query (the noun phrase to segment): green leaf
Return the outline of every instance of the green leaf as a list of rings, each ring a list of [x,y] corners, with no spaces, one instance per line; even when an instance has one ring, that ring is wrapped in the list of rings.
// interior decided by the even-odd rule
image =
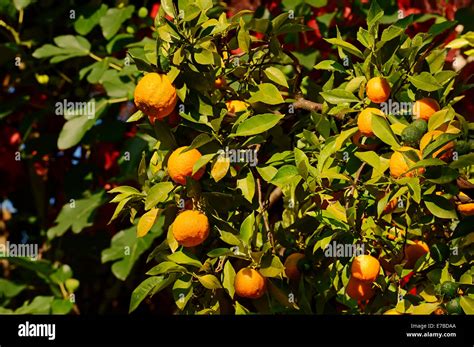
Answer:
[[[228,244],[235,246],[240,246],[241,244],[241,242],[239,238],[235,235],[230,232],[220,230],[220,239]]]
[[[153,276],[165,274],[171,272],[185,272],[187,271],[185,267],[170,261],[164,261],[155,266],[146,273],[147,275],[151,275]]]
[[[70,229],[76,234],[82,231],[83,229],[92,225],[92,218],[97,208],[102,204],[103,195],[102,191],[87,198],[75,200],[71,198],[70,202],[64,205],[61,210],[55,221],[55,225],[47,231],[48,238],[51,239],[61,236]]]
[[[150,293],[155,287],[164,282],[165,277],[161,276],[153,276],[155,277],[150,277],[146,279],[137,286],[132,293],[129,308],[129,313],[134,312],[139,305]]]
[[[253,103],[260,102],[271,105],[276,105],[284,103],[284,100],[280,92],[275,85],[268,83],[263,83],[257,86],[258,90],[257,92],[251,92],[251,96],[248,100],[248,102]]]
[[[86,38],[80,36],[66,35],[54,37],[54,41],[57,46],[47,44],[35,50],[32,56],[38,59],[41,58],[52,57],[50,61],[52,63],[57,63],[71,58],[89,55],[91,46],[89,42]]]
[[[442,88],[442,85],[429,73],[425,71],[415,76],[409,76],[408,79],[410,81],[412,85],[421,90],[431,92],[438,90]]]
[[[61,315],[68,314],[72,309],[74,305],[74,304],[71,300],[67,299],[56,299],[52,302],[51,307],[51,313],[54,315]]]
[[[294,149],[295,163],[298,170],[298,173],[306,180],[308,177],[311,168],[309,163],[309,159],[308,158],[304,152],[298,148],[295,147]]]
[[[339,63],[333,60],[324,60],[313,67],[318,70],[337,71],[343,73],[347,73],[346,69]]]
[[[248,215],[242,223],[240,229],[240,238],[244,243],[245,244],[249,244],[253,236],[255,223],[255,216],[253,212],[252,213]]]
[[[128,118],[126,122],[128,123],[137,121],[145,117],[145,114],[140,110],[138,110]]]
[[[173,18],[177,17],[176,16],[176,13],[174,5],[172,0],[162,0],[161,2],[161,6],[162,6],[166,14]]]
[[[149,233],[145,237],[139,238],[136,237],[136,226],[133,226],[125,230],[119,232],[113,236],[110,247],[103,250],[101,254],[101,260],[103,264],[110,261],[116,261],[112,266],[112,273],[119,279],[123,281],[127,278],[135,263],[144,252],[151,247],[153,240],[162,235],[163,231],[164,216],[160,216],[157,220]]]
[[[223,271],[223,286],[224,288],[232,299],[234,298],[235,291],[234,282],[236,273],[230,261],[226,261]]]
[[[141,217],[139,220],[137,227],[137,237],[144,237],[150,230],[154,224],[155,221],[159,210],[156,208],[152,208],[151,210],[147,212],[143,215]]]
[[[347,52],[358,57],[359,58],[364,59],[364,56],[362,52],[355,46],[341,39],[337,38],[329,38],[331,39],[326,39],[324,40]]]
[[[271,179],[271,183],[276,185],[283,186],[290,183],[299,177],[301,180],[301,177],[298,173],[298,169],[293,165],[285,165],[278,169],[278,170],[274,177]]]
[[[345,103],[358,102],[360,101],[354,94],[348,91],[341,89],[333,89],[333,90],[326,92],[321,92],[320,94],[328,103],[335,104]]]
[[[396,148],[400,147],[400,145],[390,126],[385,117],[380,116],[372,113],[372,128],[375,135],[381,140],[387,144]]]
[[[94,11],[88,11],[85,13],[80,14],[79,18],[74,22],[74,28],[78,34],[83,36],[88,34],[95,26],[99,24],[100,19],[104,16],[107,11],[108,7],[106,4],[102,4],[97,10],[94,6]]]
[[[192,254],[189,254],[183,251],[179,251],[165,257],[169,260],[176,263],[182,265],[188,265],[200,268],[202,267],[202,263],[198,260],[196,256]]]
[[[54,298],[53,296],[37,296],[30,302],[25,302],[22,306],[15,310],[15,314],[20,315],[43,314],[49,314],[51,310],[51,306],[53,302]]]
[[[206,288],[211,290],[216,289],[222,288],[222,286],[220,282],[216,276],[215,275],[207,274],[208,275],[198,276],[197,277],[198,279],[201,284]]]
[[[32,0],[13,0],[13,3],[15,7],[18,11],[22,10],[31,4]]]
[[[168,196],[168,194],[172,191],[174,187],[173,183],[169,182],[159,182],[151,187],[149,191],[147,192],[147,196],[145,202],[145,209],[147,210],[166,200]]]
[[[241,27],[238,32],[238,36],[237,37],[239,46],[242,50],[244,52],[249,52],[251,41],[250,36],[247,30],[243,27]],[[240,18],[241,26],[244,25],[241,23],[244,23],[242,18]]]
[[[122,26],[125,21],[131,17],[135,10],[135,7],[132,5],[126,7],[120,8],[112,8],[108,9],[105,15],[100,18],[100,24],[104,37],[108,40],[114,36]]]
[[[284,266],[278,256],[274,255],[270,255],[263,258],[262,261],[259,271],[264,277],[280,277],[284,271]]]
[[[241,179],[237,179],[237,189],[240,189],[245,199],[251,203],[255,194],[255,180],[251,171],[249,170],[246,177]]]
[[[173,297],[177,306],[181,310],[183,310],[193,295],[192,276],[188,275],[184,275],[177,279],[173,286],[172,291]]]
[[[242,122],[238,127],[235,136],[250,136],[262,133],[274,127],[285,115],[272,114],[268,113],[269,114],[262,114],[251,117]]]
[[[431,213],[435,216],[439,218],[446,219],[457,219],[457,215],[454,208],[447,199],[441,196],[434,194],[424,195],[423,200],[426,206]]]
[[[0,299],[5,298],[12,298],[16,296],[21,293],[25,288],[26,290],[26,285],[21,284],[17,284],[8,280],[1,278],[0,279]]]
[[[264,70],[265,75],[272,81],[284,87],[289,87],[286,78],[285,74],[279,69],[275,67],[271,66]]]
[[[468,315],[474,315],[474,299],[467,296],[461,296],[460,299],[460,305],[464,312]]]
[[[474,165],[474,153],[468,153],[470,154],[463,155],[458,157],[458,159],[453,161],[449,166],[450,168],[457,169]]]
[[[385,42],[389,41],[399,36],[404,33],[407,28],[413,21],[413,16],[411,15],[401,19],[394,24],[385,29],[382,33],[381,39],[384,43]]]

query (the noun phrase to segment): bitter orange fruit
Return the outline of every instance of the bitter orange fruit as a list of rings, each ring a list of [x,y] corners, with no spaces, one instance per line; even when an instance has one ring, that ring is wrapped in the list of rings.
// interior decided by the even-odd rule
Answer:
[[[184,146],[175,150],[170,156],[168,160],[168,173],[173,181],[179,184],[186,184],[186,177],[191,177],[196,180],[198,180],[203,176],[204,172],[204,168],[202,168],[192,175],[194,165],[199,159],[203,155],[196,149],[194,149],[181,153],[188,147]]]
[[[389,167],[391,176],[395,178],[403,177],[407,176],[408,177],[412,177],[417,174],[421,174],[425,172],[425,168],[420,168],[407,172],[415,163],[415,162],[401,153],[411,150],[417,153],[417,154],[421,161],[421,151],[410,147],[404,146],[399,149],[399,150],[394,152],[391,157],[389,163]]]
[[[367,83],[366,88],[366,93],[368,98],[373,102],[379,104],[385,102],[389,98],[391,90],[390,86],[386,79],[381,77],[375,77],[370,79]]]
[[[242,268],[236,275],[234,280],[234,284],[235,292],[238,296],[246,298],[256,299],[262,297],[266,290],[266,280],[257,270],[249,268]]]
[[[149,117],[159,119],[166,117],[174,110],[177,102],[177,96],[175,88],[168,77],[164,74],[152,73],[148,73],[140,80],[135,89],[134,94],[134,100],[137,107]]]
[[[454,150],[455,145],[456,144],[452,141],[442,146],[440,149],[435,151],[432,155],[433,158],[438,158],[443,160],[447,160],[451,158]],[[437,138],[445,132],[438,130],[428,131],[421,139],[420,142],[420,150],[423,152],[426,147]]]
[[[429,252],[429,248],[427,244],[424,242],[419,240],[415,240],[413,244],[406,245],[405,248],[405,259],[407,260],[406,267],[408,268],[412,268],[415,264],[418,259],[423,256],[427,253]]]
[[[422,98],[424,99],[417,100],[414,105],[413,109],[413,113],[417,118],[422,119],[428,121],[431,116],[436,112],[440,110],[440,107],[437,101],[431,98]]]
[[[377,277],[379,273],[380,269],[380,264],[378,260],[374,257],[370,255],[362,255],[354,258],[351,268],[351,273],[354,278],[361,281],[369,282],[373,282]]]
[[[179,244],[185,247],[194,247],[204,242],[209,234],[210,228],[207,216],[201,212],[196,210],[186,210],[177,215],[172,225],[172,232],[174,237]]]
[[[385,116],[381,110],[374,108],[366,108],[360,112],[357,121],[358,128],[360,133],[365,136],[370,137],[374,135],[372,127],[372,114],[376,114],[381,116]]]
[[[349,297],[358,301],[365,301],[371,299],[375,293],[372,287],[372,283],[359,280],[352,276],[351,276],[346,287],[346,292]]]
[[[287,277],[291,280],[297,281],[301,277],[301,273],[298,267],[298,262],[305,257],[304,254],[300,253],[294,253],[290,255],[289,255],[285,261],[284,265],[285,267],[285,273]]]

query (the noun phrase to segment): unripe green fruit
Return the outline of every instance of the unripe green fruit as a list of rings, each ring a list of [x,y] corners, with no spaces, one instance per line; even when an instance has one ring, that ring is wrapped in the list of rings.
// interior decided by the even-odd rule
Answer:
[[[428,125],[426,121],[422,119],[418,119],[413,122],[412,125],[413,126],[420,130],[422,134],[424,134],[426,133],[428,129]]]
[[[416,143],[420,140],[423,135],[423,132],[413,124],[407,126],[402,132],[401,136],[403,141],[407,144],[412,144]]]
[[[449,314],[463,314],[463,310],[460,304],[460,299],[459,297],[452,300],[445,304],[446,309]]]
[[[445,297],[450,299],[456,296],[457,294],[458,287],[459,287],[457,283],[449,281],[447,281],[441,284],[441,292]]]
[[[147,8],[143,7],[141,7],[138,11],[138,15],[140,18],[144,18],[147,17],[148,13],[148,12]]]

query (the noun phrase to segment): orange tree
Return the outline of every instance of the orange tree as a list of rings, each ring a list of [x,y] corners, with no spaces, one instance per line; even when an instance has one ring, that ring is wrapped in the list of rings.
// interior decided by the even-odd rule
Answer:
[[[213,7],[211,1],[195,1],[163,1],[155,23],[155,40],[132,57],[144,76],[138,79],[134,97],[138,110],[128,121],[139,122],[142,135],[155,140],[148,151],[144,151],[137,171],[141,189],[122,185],[110,191],[118,204],[113,218],[126,216],[136,227],[136,237],[149,244],[149,233],[163,233],[160,244],[148,255],[147,277],[132,293],[129,311],[134,311],[144,299],[166,289],[171,293],[179,312],[201,314],[262,312],[409,314],[473,313],[472,270],[472,168],[474,156],[471,150],[472,125],[453,107],[466,87],[457,81],[457,73],[444,67],[447,50],[442,43],[457,23],[441,19],[426,32],[409,37],[405,32],[415,19],[411,14],[382,29],[383,10],[373,1],[367,14],[367,25],[358,29],[356,41],[345,41],[337,29],[336,37],[325,39],[338,50],[333,59],[320,61],[314,68],[328,76],[323,86],[317,86],[305,72],[298,57],[280,43],[279,36],[307,30],[290,12],[271,18],[256,18],[247,10],[228,18]],[[111,248],[105,251],[105,260],[118,260],[128,251],[123,235],[113,238]]]

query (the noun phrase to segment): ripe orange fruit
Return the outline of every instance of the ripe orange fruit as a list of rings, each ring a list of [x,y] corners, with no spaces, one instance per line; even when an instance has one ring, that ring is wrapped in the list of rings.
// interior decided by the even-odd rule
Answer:
[[[457,204],[457,208],[461,215],[466,216],[470,216],[474,215],[474,203],[466,203],[458,205]]]
[[[201,212],[196,210],[186,210],[177,215],[172,225],[172,230],[174,237],[179,244],[185,247],[194,247],[204,242],[209,234],[210,228],[207,216]]]
[[[421,160],[421,151],[410,147],[404,146],[399,149],[399,151],[395,151],[392,155],[389,162],[389,167],[391,176],[395,178],[404,177],[412,177],[417,174],[421,174],[425,172],[425,168],[418,168],[417,170],[413,170],[406,173],[406,172],[411,166],[416,163],[409,158],[407,158],[401,153],[405,151],[411,150],[415,151]]]
[[[234,114],[248,110],[249,104],[243,101],[239,100],[230,100],[226,102],[226,106],[229,113]]]
[[[366,93],[368,98],[373,102],[379,104],[386,101],[389,98],[391,90],[390,86],[386,79],[381,77],[375,77],[370,79],[367,83],[366,88]]]
[[[373,282],[377,277],[379,273],[380,269],[380,264],[378,260],[374,257],[370,255],[361,255],[356,257],[355,257],[352,263],[351,270],[352,277],[358,280],[368,282]]]
[[[373,297],[374,291],[370,282],[361,281],[352,276],[351,276],[346,287],[346,292],[349,297],[358,301],[364,301],[368,300]]]
[[[235,292],[238,296],[246,298],[256,299],[262,297],[265,292],[266,288],[266,280],[257,270],[249,268],[242,268],[236,275],[234,281]]]
[[[383,112],[381,110],[374,108],[367,108],[363,110],[359,113],[359,114],[357,122],[358,128],[360,133],[365,136],[370,137],[374,135],[372,127],[372,113],[382,116],[384,116]]]
[[[134,94],[134,100],[137,107],[149,117],[158,119],[162,119],[170,114],[175,108],[177,101],[177,97],[176,90],[167,76],[163,74],[153,73],[148,73],[140,80],[135,89]]]
[[[413,114],[418,118],[428,121],[431,116],[436,112],[440,110],[440,107],[437,101],[431,98],[423,98],[421,99],[416,101],[413,108]]]
[[[170,176],[173,181],[179,184],[186,184],[186,177],[191,177],[196,180],[199,180],[203,176],[204,172],[204,168],[202,168],[193,175],[192,174],[194,165],[202,155],[197,149],[193,149],[182,153],[181,152],[188,147],[184,146],[175,150],[170,156],[168,160],[168,172]]]
[[[418,259],[424,255],[429,252],[429,248],[427,244],[424,242],[419,240],[415,240],[414,244],[406,245],[405,248],[405,260],[407,260],[406,267],[411,268],[413,267]]]
[[[438,158],[443,160],[447,160],[451,158],[454,150],[455,144],[453,141],[451,141],[433,153],[432,156],[434,158]],[[445,132],[438,130],[428,131],[421,139],[420,142],[420,150],[423,152],[426,147],[437,138]]]
[[[298,268],[298,262],[305,257],[304,254],[300,253],[294,253],[290,255],[289,255],[285,261],[284,265],[285,267],[285,272],[286,276],[291,280],[296,281],[300,280],[301,274]]]

